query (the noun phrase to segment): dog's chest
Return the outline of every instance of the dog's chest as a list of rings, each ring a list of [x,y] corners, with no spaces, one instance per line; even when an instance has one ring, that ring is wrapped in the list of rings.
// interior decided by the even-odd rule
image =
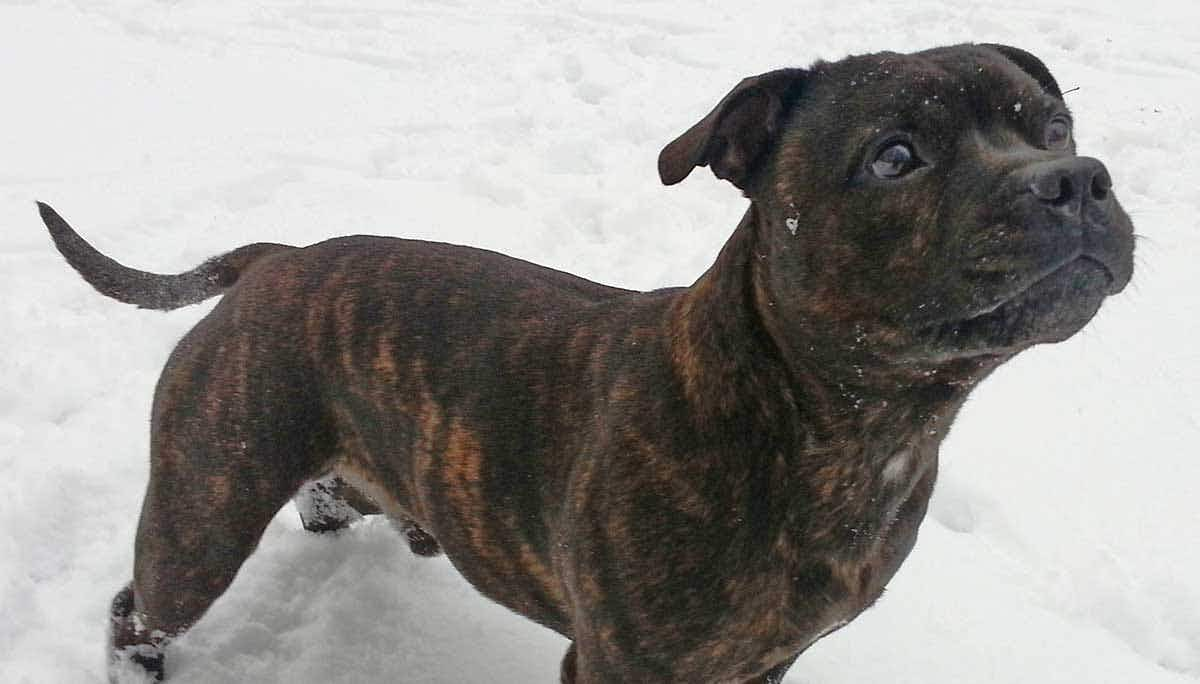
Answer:
[[[910,498],[916,486],[936,465],[937,445],[925,435],[909,433],[893,439],[851,441],[815,450],[812,464],[805,468],[806,491],[810,493],[807,501],[799,502],[798,542],[842,539],[834,548],[850,552],[868,549],[885,540],[901,509]]]
[[[877,599],[913,545],[936,474],[937,443],[914,436],[901,439],[885,443],[848,445],[841,451],[823,450],[824,458],[808,473],[806,490],[811,493],[806,501],[798,501],[790,523],[781,540],[790,573],[789,600],[785,603],[790,621],[799,628],[804,638],[813,640],[847,622]]]

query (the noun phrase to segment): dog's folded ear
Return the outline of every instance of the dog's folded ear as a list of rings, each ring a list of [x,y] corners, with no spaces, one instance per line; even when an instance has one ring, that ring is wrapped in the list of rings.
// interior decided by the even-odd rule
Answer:
[[[764,159],[765,154],[777,136],[787,112],[800,93],[807,72],[802,69],[782,69],[743,79],[709,114],[662,150],[657,161],[660,177],[664,184],[671,185],[682,181],[697,166],[709,166],[715,175],[745,190],[745,184]]]
[[[1024,50],[1015,47],[999,44],[981,44],[981,46],[993,49],[1000,53],[1036,80],[1047,93],[1061,100],[1063,96],[1059,86],[1045,65],[1039,58]]]

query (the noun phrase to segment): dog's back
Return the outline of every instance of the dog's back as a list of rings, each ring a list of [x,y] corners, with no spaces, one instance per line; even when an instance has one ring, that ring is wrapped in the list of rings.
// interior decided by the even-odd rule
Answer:
[[[152,474],[137,536],[145,540],[134,580],[148,594],[171,599],[139,609],[155,613],[175,632],[187,627],[230,580],[276,510],[306,482],[331,473],[359,489],[396,521],[413,521],[428,529],[475,586],[495,600],[569,635],[565,589],[551,559],[575,457],[591,452],[613,374],[638,372],[612,365],[612,360],[659,369],[669,366],[659,340],[674,290],[645,294],[615,288],[486,250],[422,241],[370,236],[340,237],[302,248],[260,243],[243,247],[176,276],[130,270],[93,249],[46,205],[41,207],[61,252],[89,283],[108,296],[148,308],[171,309],[222,294],[215,308],[177,344],[160,377],[153,405]],[[128,606],[114,605],[114,646],[144,644]],[[489,500],[508,500],[506,516],[489,515]]]

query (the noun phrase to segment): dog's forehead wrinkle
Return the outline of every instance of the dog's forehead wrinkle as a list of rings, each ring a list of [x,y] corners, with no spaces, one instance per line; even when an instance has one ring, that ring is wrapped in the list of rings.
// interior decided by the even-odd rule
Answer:
[[[961,140],[964,155],[975,154],[989,170],[1006,171],[1038,159],[1048,159],[1055,155],[1032,145],[1025,133],[1012,125],[995,124],[973,130]]]
[[[887,98],[875,98],[869,88],[843,99],[839,110],[846,112],[857,109],[858,116],[812,116],[806,107],[798,107],[792,125],[781,141],[780,149],[797,144],[807,153],[818,152],[833,158],[845,159],[861,154],[864,145],[893,131],[912,134],[917,145],[934,145],[925,152],[952,147],[968,133],[984,132],[995,141],[990,146],[999,149],[1007,145],[1027,146],[1037,141],[1045,124],[1056,114],[1070,115],[1064,104],[1043,92],[1039,85],[1022,72],[1006,67],[998,68],[997,81],[990,87],[981,87],[950,75],[934,78],[927,72],[920,72],[899,91],[891,88]],[[1018,78],[1026,82],[1013,86],[1011,78]],[[847,120],[857,121],[857,125],[850,129]]]
[[[981,124],[996,116],[996,112],[1007,108],[1015,115],[1031,107],[1040,112],[1063,105],[1060,101],[1045,92],[1037,80],[1008,60],[981,46],[956,46],[950,49],[938,49],[910,55],[881,54],[854,58],[831,66],[829,73],[838,75],[836,80],[853,80],[867,87],[849,91],[848,98],[864,98],[870,97],[873,80],[899,109],[914,110],[914,105],[951,107],[960,111],[965,108],[975,113]],[[887,78],[902,82],[898,94],[892,83],[884,83]]]
[[[882,60],[854,57],[852,62],[833,64],[823,71],[793,113],[788,130],[781,142],[781,148],[798,139],[808,138],[820,146],[821,150],[846,157],[858,153],[861,147],[874,137],[892,131],[907,132],[935,142],[954,136],[980,119],[979,112],[990,118],[991,102],[979,102],[981,97],[967,75],[959,76],[931,60],[917,56],[898,55]],[[841,145],[835,145],[830,141],[841,141]],[[857,86],[846,88],[852,81]]]

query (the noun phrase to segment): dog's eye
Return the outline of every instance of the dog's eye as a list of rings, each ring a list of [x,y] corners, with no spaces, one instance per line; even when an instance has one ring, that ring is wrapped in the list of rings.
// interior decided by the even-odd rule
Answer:
[[[911,146],[905,142],[897,142],[883,148],[877,155],[870,166],[872,173],[879,178],[888,179],[895,179],[908,174],[920,166],[920,161],[916,156]]]
[[[1047,126],[1045,132],[1045,147],[1047,150],[1058,151],[1066,150],[1069,146],[1071,138],[1071,122],[1065,117],[1059,116],[1051,120]]]

